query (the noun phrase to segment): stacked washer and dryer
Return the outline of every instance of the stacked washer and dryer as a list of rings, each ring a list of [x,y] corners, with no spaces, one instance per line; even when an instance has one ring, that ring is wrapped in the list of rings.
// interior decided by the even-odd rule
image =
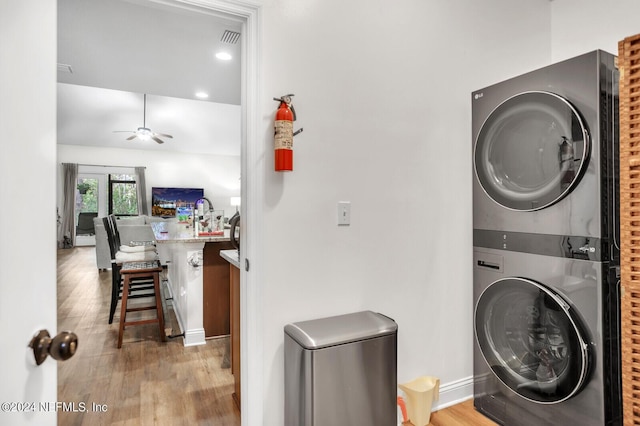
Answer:
[[[621,423],[621,398],[619,342],[619,308],[618,97],[618,75],[614,56],[602,51],[595,51],[511,79],[472,93],[473,156],[475,175],[473,187],[474,265],[474,404],[477,410],[503,425],[612,425]]]

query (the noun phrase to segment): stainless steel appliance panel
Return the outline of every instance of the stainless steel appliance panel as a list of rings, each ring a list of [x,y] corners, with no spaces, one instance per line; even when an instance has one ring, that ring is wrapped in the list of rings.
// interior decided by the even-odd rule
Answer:
[[[608,220],[614,217],[616,201],[615,185],[617,148],[617,89],[618,73],[614,64],[615,56],[602,51],[595,51],[496,84],[472,93],[472,138],[474,146],[474,229],[480,229],[609,238],[615,227]],[[569,168],[567,158],[574,158],[574,166]],[[551,198],[545,198],[548,192],[552,193]]]
[[[555,425],[560,424],[607,425],[619,420],[619,379],[609,364],[615,363],[615,348],[618,344],[617,335],[613,332],[606,313],[617,309],[619,283],[609,275],[609,263],[517,252],[481,247],[474,247],[474,304],[477,315],[480,308],[486,313],[475,316],[475,320],[488,318],[492,315],[503,316],[500,306],[478,308],[481,295],[497,284],[528,280],[542,285],[563,301],[580,329],[579,333],[586,343],[586,374],[583,378],[576,374],[573,384],[578,387],[574,393],[568,392],[564,400],[555,389],[550,390],[543,380],[534,376],[530,382],[523,380],[518,387],[506,382],[495,372],[507,366],[526,377],[522,362],[526,356],[539,355],[540,346],[534,347],[543,335],[547,343],[552,342],[557,359],[578,365],[583,355],[580,345],[565,344],[573,326],[567,321],[554,321],[545,325],[534,314],[541,315],[537,306],[529,300],[511,300],[512,310],[509,320],[505,317],[501,327],[490,324],[475,324],[476,329],[497,333],[493,341],[489,335],[490,345],[509,347],[500,351],[502,363],[482,351],[477,334],[474,343],[474,401],[477,409],[503,425]],[[533,397],[529,390],[539,386],[538,392],[549,399]],[[510,294],[505,290],[505,298],[514,297]],[[521,328],[517,322],[529,323]],[[514,312],[520,308],[520,317]],[[506,356],[520,354],[519,358]],[[535,362],[530,360],[526,369]],[[553,334],[547,331],[554,328]],[[518,327],[522,335],[517,334]]]

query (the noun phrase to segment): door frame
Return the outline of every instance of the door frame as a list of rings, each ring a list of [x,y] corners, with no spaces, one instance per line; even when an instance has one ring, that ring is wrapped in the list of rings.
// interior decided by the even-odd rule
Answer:
[[[262,269],[262,242],[260,224],[262,216],[262,206],[264,198],[263,180],[265,169],[259,137],[260,96],[260,61],[261,5],[253,1],[243,0],[144,0],[152,3],[169,5],[181,8],[198,7],[242,22],[241,69],[241,219],[240,228],[248,231],[241,234],[240,282],[241,294],[240,300],[241,386],[242,426],[263,424],[262,359],[263,348],[260,328],[261,320],[261,287],[258,282]]]
[[[263,346],[259,325],[261,321],[261,287],[258,282],[262,269],[261,231],[260,226],[264,196],[263,184],[265,171],[259,139],[260,95],[260,58],[261,6],[257,2],[244,0],[147,0],[152,2],[179,5],[192,5],[201,7],[242,20],[241,86],[241,229],[248,231],[241,234],[240,282],[241,292],[240,302],[241,366],[241,386],[242,426],[263,424],[262,360]]]

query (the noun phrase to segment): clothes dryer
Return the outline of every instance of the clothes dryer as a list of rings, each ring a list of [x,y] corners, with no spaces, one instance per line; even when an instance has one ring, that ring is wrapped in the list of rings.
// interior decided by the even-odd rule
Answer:
[[[573,237],[565,237],[563,241],[557,241],[555,236],[522,234],[536,253],[501,250],[502,232],[491,231],[478,238],[484,246],[474,248],[474,404],[477,410],[501,424],[517,426],[566,425],[596,426],[621,424],[621,395],[619,343],[619,282],[617,268],[609,262],[585,259],[582,252],[572,249],[583,245],[584,241],[573,241]]]
[[[527,233],[581,236],[612,240],[617,224],[612,222],[618,201],[616,196],[617,156],[617,114],[618,73],[613,55],[602,51],[595,51],[502,82],[472,93],[472,122],[474,177],[473,190],[473,229],[513,231]]]

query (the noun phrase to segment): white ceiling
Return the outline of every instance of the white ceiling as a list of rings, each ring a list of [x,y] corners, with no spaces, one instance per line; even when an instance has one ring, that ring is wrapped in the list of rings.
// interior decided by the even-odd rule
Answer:
[[[192,6],[176,6],[169,0],[58,0],[58,63],[70,65],[72,72],[58,71],[58,143],[66,144],[177,151],[225,155],[240,155],[240,41],[233,45],[220,40],[225,30],[241,32],[241,22]],[[156,132],[174,135],[161,145],[151,141],[125,140],[130,134],[113,132],[127,130],[132,132],[143,125],[143,93],[147,94],[146,125]],[[223,50],[234,56],[231,61],[219,61],[214,54]],[[205,101],[195,99],[198,91],[208,92],[209,98]]]
[[[240,106],[152,95],[147,95],[146,125],[155,132],[172,135],[173,139],[161,137],[166,143],[159,145],[154,140],[143,141],[136,139],[129,141],[125,140],[133,133],[122,133],[114,131],[125,131],[132,132],[143,125],[143,94],[59,83],[58,88],[58,143],[62,144],[137,149],[144,149],[225,155],[240,155]]]

